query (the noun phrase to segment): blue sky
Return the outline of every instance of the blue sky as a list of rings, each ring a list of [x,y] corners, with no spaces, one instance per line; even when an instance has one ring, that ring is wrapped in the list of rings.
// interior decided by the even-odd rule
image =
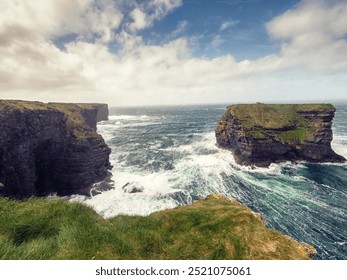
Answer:
[[[147,42],[152,43],[159,44],[168,39],[166,35],[172,33],[184,24],[182,31],[175,37],[182,36],[197,37],[195,56],[202,56],[215,57],[231,53],[237,60],[250,59],[255,59],[272,53],[278,50],[278,46],[271,41],[266,31],[265,24],[273,18],[289,9],[300,1],[248,0],[250,1],[234,0],[185,0],[183,5],[176,9],[157,24],[151,28],[145,30],[141,33]],[[211,46],[211,43],[215,40],[215,45]]]
[[[346,99],[347,73],[347,2],[343,0],[182,0],[44,0],[21,1],[3,0],[0,4],[1,15],[0,20],[0,98],[72,102],[105,102],[115,106],[128,106],[182,104],[292,101]]]

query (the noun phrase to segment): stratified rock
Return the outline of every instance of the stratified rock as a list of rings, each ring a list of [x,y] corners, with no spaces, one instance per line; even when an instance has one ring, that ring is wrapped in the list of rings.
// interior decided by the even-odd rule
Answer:
[[[38,102],[14,101],[0,101],[0,181],[4,186],[2,193],[6,195],[21,198],[36,195],[40,196],[55,192],[59,195],[80,194],[88,194],[94,183],[101,181],[107,177],[111,168],[109,161],[110,150],[105,143],[103,139],[96,131],[98,108],[97,104],[74,104],[52,103],[46,104]]]
[[[97,122],[103,121],[107,121],[108,119],[109,114],[108,105],[106,104],[96,104],[96,105],[98,109],[97,118]]]
[[[292,161],[325,162],[332,162],[341,163],[347,160],[334,152],[331,147],[331,142],[333,138],[332,129],[332,120],[336,109],[331,104],[258,104],[247,104],[233,105],[228,107],[226,112],[221,119],[216,128],[216,138],[219,146],[233,151],[236,160],[239,164],[260,166],[265,167],[274,162]]]

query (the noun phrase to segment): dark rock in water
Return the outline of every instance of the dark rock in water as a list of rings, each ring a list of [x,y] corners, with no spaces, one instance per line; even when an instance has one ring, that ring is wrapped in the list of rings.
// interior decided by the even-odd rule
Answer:
[[[332,120],[334,116],[335,108],[329,104],[247,104],[233,105],[228,107],[226,112],[217,125],[216,130],[216,138],[219,146],[233,151],[236,160],[239,164],[266,167],[273,163],[288,161],[296,162],[301,160],[311,162],[332,162],[341,163],[346,161],[345,158],[335,153],[331,148],[332,134]]]
[[[139,193],[144,191],[144,187],[135,182],[129,182],[122,187],[122,188],[125,193]]]
[[[104,192],[112,189],[113,187],[113,183],[114,183],[112,179],[111,178],[111,174],[109,174],[109,175],[107,178],[100,182],[94,183],[92,187],[89,192],[90,193],[86,193],[83,195],[90,196],[94,196],[98,194],[100,194]]]
[[[3,193],[8,196],[22,198],[35,195],[42,196],[55,192],[59,195],[82,194],[88,194],[94,183],[102,181],[109,176],[111,167],[109,160],[110,149],[105,143],[103,139],[96,131],[98,104],[74,104],[52,103],[47,104],[35,102],[1,100],[0,105],[0,180],[5,187]]]

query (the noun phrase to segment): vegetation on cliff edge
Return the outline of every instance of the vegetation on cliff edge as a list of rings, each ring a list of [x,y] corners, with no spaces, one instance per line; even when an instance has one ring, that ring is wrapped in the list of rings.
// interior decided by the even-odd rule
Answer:
[[[57,110],[65,114],[66,122],[67,132],[72,136],[79,142],[82,142],[91,138],[96,137],[96,132],[87,124],[85,119],[82,114],[82,111],[86,109],[95,109],[94,104],[85,103],[87,104],[61,103],[45,103],[34,101],[10,100],[0,100],[0,111],[5,110],[17,110],[21,111],[30,110],[37,110],[42,111],[53,110]]]
[[[314,133],[318,128],[321,123],[317,122],[313,123],[304,118],[303,114],[309,112],[317,112],[320,114],[330,113],[335,111],[334,105],[328,104],[269,104],[258,103],[254,104],[241,104],[229,106],[226,114],[224,115],[216,129],[217,132],[221,132],[224,128],[225,123],[227,123],[227,119],[230,114],[240,121],[244,133],[256,138],[267,138],[268,136],[273,137],[282,142],[289,144],[299,144],[312,139]]]
[[[109,219],[103,219],[90,208],[78,203],[72,203],[59,199],[42,199],[32,198],[25,201],[17,201],[0,198],[0,259],[307,259],[310,253],[315,252],[314,248],[306,244],[298,242],[276,231],[265,227],[260,215],[254,213],[243,205],[220,196],[214,195],[191,205],[158,212],[146,217],[134,216],[119,216]]]

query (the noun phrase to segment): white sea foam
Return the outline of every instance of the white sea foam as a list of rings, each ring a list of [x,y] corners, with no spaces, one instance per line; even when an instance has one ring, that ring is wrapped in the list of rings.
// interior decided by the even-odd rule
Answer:
[[[343,157],[347,158],[347,144],[346,142],[334,141],[333,141],[331,145],[333,150],[338,154],[343,156]]]
[[[121,120],[119,121],[126,120],[124,121],[138,120],[142,121],[149,120],[156,120],[160,119],[159,117],[155,117],[146,115],[140,115],[142,116],[136,115],[113,115],[109,116],[109,118],[110,121]]]
[[[282,174],[283,168],[306,168],[301,165],[294,166],[290,163],[271,164],[268,168],[254,168],[237,165],[231,152],[217,147],[214,132],[194,134],[195,141],[186,145],[171,146],[165,149],[159,149],[162,141],[153,139],[148,143],[150,150],[167,151],[177,153],[183,156],[173,162],[174,169],[152,173],[146,173],[138,167],[127,165],[122,159],[118,159],[118,155],[128,156],[125,150],[111,155],[111,162],[115,167],[112,172],[115,183],[114,189],[89,199],[85,199],[84,202],[106,217],[114,216],[119,214],[140,215],[146,215],[159,210],[176,207],[180,204],[173,196],[177,190],[187,191],[187,196],[196,195],[201,197],[213,193],[223,193],[238,199],[246,196],[243,189],[239,188],[233,192],[230,187],[225,185],[225,176],[234,177],[245,185],[254,185],[265,191],[270,191],[284,201],[289,197],[296,197],[300,200],[300,191],[286,185],[289,179],[287,174]],[[111,121],[120,123],[100,125],[100,131],[107,141],[112,138],[113,133],[117,130],[117,126],[128,126],[129,124],[120,124],[125,120],[149,119],[145,116],[132,116],[123,115],[119,116],[112,116]],[[121,188],[129,182],[133,182],[143,187],[143,192],[137,193],[127,193]],[[304,182],[306,178],[293,175],[291,179],[293,185]],[[305,199],[314,203],[321,203],[307,196]],[[335,144],[339,145],[340,139],[336,138]],[[262,176],[263,180],[258,180],[256,176]],[[152,119],[144,124],[151,123]],[[345,150],[347,146],[341,145]]]
[[[180,188],[184,191],[184,187],[197,180],[208,183],[199,190],[200,195],[206,195],[212,192],[218,192],[225,193],[221,172],[231,174],[232,170],[229,165],[234,159],[230,154],[222,153],[215,145],[215,141],[213,132],[202,135],[201,139],[189,145],[177,147],[177,151],[189,151],[186,156],[177,161],[173,170],[163,171],[150,174],[145,173],[139,169],[123,165],[113,156],[110,162],[116,166],[113,170],[113,177],[115,184],[114,189],[93,197],[90,199],[86,199],[81,196],[76,198],[92,207],[99,213],[106,217],[114,216],[119,214],[142,215],[146,215],[159,210],[176,207],[180,203],[173,198],[175,194]],[[122,187],[129,182],[133,182],[143,187],[143,192],[137,193],[125,193]],[[209,149],[214,152],[206,155],[197,153],[201,148]],[[152,148],[158,147],[158,142],[152,142]],[[109,138],[108,133],[105,138]]]
[[[179,189],[183,190],[190,187],[192,183],[199,181],[198,190],[190,189],[190,192],[195,193],[202,197],[212,193],[221,193],[225,194],[230,192],[224,182],[223,176],[237,176],[246,183],[254,183],[254,178],[247,172],[253,172],[278,173],[279,167],[275,166],[268,169],[261,169],[257,170],[237,165],[231,152],[220,149],[216,145],[215,137],[213,132],[203,134],[197,135],[199,140],[187,145],[181,145],[177,147],[170,147],[171,151],[185,154],[182,158],[175,162],[173,170],[163,171],[151,174],[147,174],[139,169],[127,166],[120,162],[114,156],[112,159],[112,164],[117,167],[113,170],[113,176],[115,183],[115,188],[85,201],[89,205],[93,207],[97,212],[107,217],[120,214],[143,215],[147,215],[155,211],[168,208],[176,207],[179,203],[174,199],[169,197]],[[130,182],[134,182],[144,188],[143,192],[134,194],[124,193],[121,187]],[[158,140],[151,143],[151,148],[157,148],[159,144]],[[268,188],[265,183],[263,188]],[[239,195],[235,193],[237,199]]]

